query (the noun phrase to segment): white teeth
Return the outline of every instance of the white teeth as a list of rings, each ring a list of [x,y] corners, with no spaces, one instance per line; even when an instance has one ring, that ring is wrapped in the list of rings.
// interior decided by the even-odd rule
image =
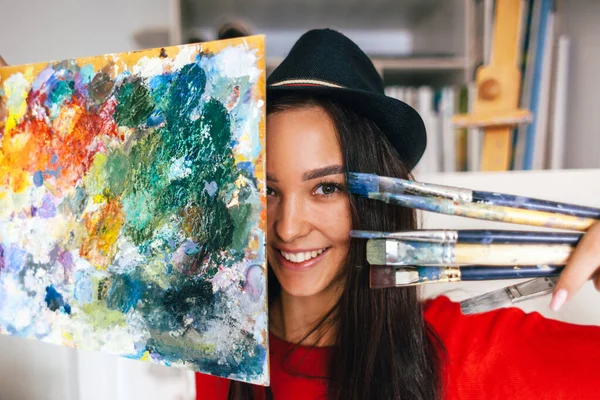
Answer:
[[[292,262],[299,263],[309,260],[318,256],[323,253],[326,249],[323,249],[319,250],[310,252],[290,253],[282,251],[281,252],[281,253],[285,259]]]

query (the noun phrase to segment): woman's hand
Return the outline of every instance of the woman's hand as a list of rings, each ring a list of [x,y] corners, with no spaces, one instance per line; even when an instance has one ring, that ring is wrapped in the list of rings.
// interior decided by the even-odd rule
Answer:
[[[586,281],[593,277],[595,288],[600,292],[600,221],[595,223],[588,229],[571,255],[565,268],[561,274],[554,291],[550,305],[551,310],[556,311],[583,286]]]

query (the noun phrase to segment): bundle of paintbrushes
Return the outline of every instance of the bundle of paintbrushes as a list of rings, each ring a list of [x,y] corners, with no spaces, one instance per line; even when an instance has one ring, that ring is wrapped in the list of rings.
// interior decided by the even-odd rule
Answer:
[[[399,232],[382,232],[354,231],[350,234],[356,238],[367,239],[367,259],[371,266],[371,288],[378,288],[415,285],[434,282],[447,282],[531,278],[547,278],[559,275],[583,233],[497,230],[418,230]],[[419,210],[486,220],[576,231],[584,231],[600,218],[600,209],[500,193],[485,192],[379,176],[371,174],[350,173],[348,178],[349,190],[357,195]]]

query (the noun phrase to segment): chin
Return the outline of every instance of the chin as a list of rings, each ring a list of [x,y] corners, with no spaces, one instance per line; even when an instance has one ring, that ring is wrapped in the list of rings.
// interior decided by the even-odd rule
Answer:
[[[287,279],[283,276],[278,278],[279,282],[283,290],[288,294],[295,297],[309,297],[314,296],[324,291],[326,287],[325,285],[315,283],[310,280],[294,279]]]

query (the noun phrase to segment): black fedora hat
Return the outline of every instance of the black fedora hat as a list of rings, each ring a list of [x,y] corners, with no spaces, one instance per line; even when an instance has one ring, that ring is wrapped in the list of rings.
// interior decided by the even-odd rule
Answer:
[[[420,115],[410,106],[398,100],[385,95],[382,79],[369,58],[354,42],[339,32],[329,29],[310,30],[298,39],[288,55],[267,79],[267,93],[268,99],[287,93],[303,93],[326,96],[342,103],[375,122],[387,137],[394,147],[403,161],[412,169],[420,159],[426,147],[426,130]]]

